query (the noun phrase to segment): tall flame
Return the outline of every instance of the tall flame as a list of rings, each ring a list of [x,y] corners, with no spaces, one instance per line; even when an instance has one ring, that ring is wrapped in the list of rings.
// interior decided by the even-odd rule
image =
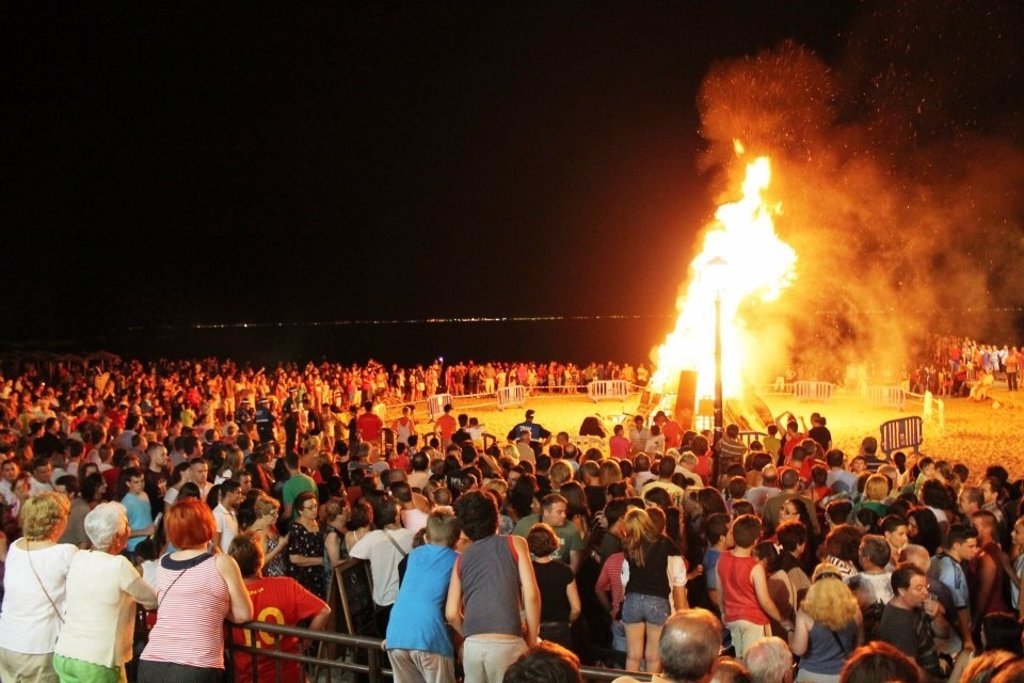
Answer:
[[[713,392],[715,373],[714,349],[715,299],[721,297],[723,394],[727,397],[741,395],[744,386],[745,362],[754,356],[757,341],[742,319],[742,305],[758,300],[770,302],[795,280],[796,252],[775,234],[773,218],[781,209],[780,205],[768,206],[763,196],[772,175],[768,157],[760,157],[748,164],[740,200],[720,206],[703,239],[703,247],[690,266],[690,280],[684,295],[677,300],[678,317],[674,329],[654,354],[656,370],[651,381],[659,391],[668,391],[678,379],[681,370],[697,370],[697,396],[710,396]]]

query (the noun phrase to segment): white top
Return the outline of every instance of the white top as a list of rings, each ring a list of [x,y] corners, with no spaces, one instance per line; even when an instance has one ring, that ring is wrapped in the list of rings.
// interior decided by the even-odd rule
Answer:
[[[46,654],[52,652],[58,636],[65,607],[65,582],[70,564],[78,549],[72,544],[57,544],[46,548],[24,551],[24,539],[10,545],[5,568],[3,605],[0,614],[0,642],[5,649],[22,654]]]
[[[124,556],[95,551],[82,551],[74,557],[67,575],[66,620],[54,650],[56,654],[106,667],[118,668],[131,659],[135,613],[135,601],[126,591],[133,582],[140,579],[139,573]]]
[[[380,529],[372,531],[357,542],[350,550],[350,557],[369,560],[373,583],[372,594],[373,601],[380,606],[392,605],[397,597],[399,586],[398,566],[404,556],[389,539],[388,535],[408,554],[412,549],[414,534],[405,528],[384,530]]]
[[[215,520],[217,532],[219,536],[220,549],[226,553],[232,540],[237,536],[239,529],[237,519],[234,512],[224,507],[223,504],[218,504],[213,511],[213,516]]]
[[[429,482],[431,473],[428,469],[423,471],[413,471],[407,478],[407,482],[411,488],[415,488],[422,491]]]
[[[141,563],[142,573],[143,580],[152,587],[155,587],[157,582],[159,570],[159,560],[146,560]]]
[[[167,488],[164,495],[163,502],[168,506],[173,506],[175,503],[179,494],[179,489],[172,486]]]
[[[426,526],[429,515],[421,510],[414,508],[409,509],[403,509],[401,512],[402,526],[406,529],[415,534]]]
[[[853,578],[859,578],[861,587],[864,592],[859,598],[863,607],[875,603],[887,604],[894,596],[891,584],[891,572],[875,573],[868,573],[862,572],[853,577],[844,578],[845,583],[849,584]]]
[[[29,496],[35,496],[45,492],[51,492],[55,491],[53,484],[48,482],[41,482],[30,476],[29,481],[30,485]]]

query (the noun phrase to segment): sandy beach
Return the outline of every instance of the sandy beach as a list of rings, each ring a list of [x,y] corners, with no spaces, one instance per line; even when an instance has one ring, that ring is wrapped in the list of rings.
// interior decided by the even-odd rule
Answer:
[[[959,398],[945,400],[945,422],[943,430],[934,418],[924,423],[924,440],[920,452],[938,459],[966,463],[973,479],[981,474],[986,466],[995,463],[1005,465],[1013,479],[1024,477],[1024,457],[1014,452],[1013,441],[1024,433],[1024,394],[1011,394],[998,384],[992,393],[993,399],[982,402]],[[465,412],[477,417],[486,425],[486,431],[503,439],[512,426],[521,421],[526,408],[536,410],[535,420],[553,432],[566,431],[575,436],[583,419],[589,415],[599,414],[607,423],[620,422],[635,412],[639,401],[637,394],[624,401],[610,400],[595,403],[583,395],[545,394],[528,397],[525,406],[498,410],[494,401],[475,397],[454,397],[454,413]],[[787,410],[805,418],[815,411],[825,415],[836,446],[849,454],[856,453],[862,438],[868,435],[879,436],[879,425],[888,420],[922,413],[921,400],[908,402],[903,411],[872,405],[864,398],[838,395],[827,403],[801,402],[790,396],[769,396],[764,399],[775,416]],[[425,420],[425,409],[417,409],[420,420]]]

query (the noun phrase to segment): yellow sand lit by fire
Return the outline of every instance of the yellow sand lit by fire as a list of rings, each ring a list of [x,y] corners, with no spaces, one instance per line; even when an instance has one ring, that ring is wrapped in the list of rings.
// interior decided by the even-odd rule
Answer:
[[[974,402],[967,399],[946,399],[945,430],[942,434],[933,423],[925,423],[925,437],[922,452],[937,459],[967,464],[974,482],[988,464],[1001,464],[1009,470],[1012,478],[1024,477],[1024,459],[1018,453],[1018,437],[1024,430],[1024,394],[1010,394],[998,387],[992,395],[1003,406],[995,410],[992,401]],[[477,416],[486,426],[485,431],[497,435],[501,444],[512,426],[523,420],[525,408],[536,410],[535,420],[554,433],[565,430],[575,437],[583,418],[595,414],[617,421],[630,417],[637,407],[638,399],[635,395],[626,401],[591,402],[585,395],[541,394],[529,397],[525,406],[498,411],[493,402],[474,398],[454,398],[454,411]],[[920,402],[903,412],[870,405],[865,399],[838,396],[828,403],[799,402],[788,396],[768,396],[766,400],[774,415],[788,410],[806,418],[815,410],[825,415],[836,446],[851,456],[857,452],[861,439],[868,435],[879,437],[879,425],[887,420],[920,413]],[[425,411],[420,407],[417,412],[420,421],[426,421]],[[420,428],[429,430],[429,425],[420,424]]]

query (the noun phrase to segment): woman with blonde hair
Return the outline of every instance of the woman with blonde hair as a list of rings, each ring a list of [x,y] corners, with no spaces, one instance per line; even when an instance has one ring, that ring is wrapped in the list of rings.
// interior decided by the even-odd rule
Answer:
[[[612,459],[602,460],[599,466],[599,474],[600,486],[606,488],[611,484],[622,481],[623,477],[621,468],[618,462]]]
[[[343,502],[333,501],[324,504],[323,508],[325,563],[325,577],[326,585],[330,586],[335,568],[348,558],[348,552],[344,541],[345,525],[348,519],[348,511]]]
[[[264,558],[264,563],[261,569],[262,575],[269,577],[280,577],[285,576],[287,568],[285,562],[285,551],[288,544],[288,536],[280,533],[277,526],[277,520],[279,515],[280,503],[266,493],[260,492],[252,503],[253,518],[251,525],[241,530],[250,533],[258,538]]]
[[[66,578],[71,564],[78,550],[75,545],[57,543],[66,528],[70,504],[67,498],[54,492],[44,492],[26,499],[22,504],[19,517],[24,537],[10,544],[5,564],[3,605],[0,611],[0,681],[25,681],[56,682],[59,678],[53,667],[53,653],[58,634],[64,622]]]
[[[551,483],[552,492],[557,493],[563,484],[571,480],[573,476],[573,472],[571,466],[563,460],[556,460],[551,466],[548,477]]]
[[[801,658],[796,682],[838,683],[842,669],[862,638],[862,618],[855,596],[842,579],[839,568],[831,564],[821,563],[814,571],[812,583],[797,613],[794,630],[790,642],[791,651]]]
[[[661,666],[658,644],[665,621],[674,611],[687,608],[686,587],[686,569],[679,548],[666,537],[660,534],[646,510],[634,509],[629,510],[623,518],[622,533],[625,559],[622,582],[626,586],[621,615],[625,630],[627,651],[626,669],[640,672],[640,660],[645,660],[645,670],[650,673],[660,672]]]
[[[875,473],[869,476],[865,484],[864,491],[864,499],[854,508],[854,514],[861,508],[865,508],[871,510],[882,517],[888,514],[888,506],[885,501],[889,495],[891,488],[891,483],[888,477],[882,474]]]

